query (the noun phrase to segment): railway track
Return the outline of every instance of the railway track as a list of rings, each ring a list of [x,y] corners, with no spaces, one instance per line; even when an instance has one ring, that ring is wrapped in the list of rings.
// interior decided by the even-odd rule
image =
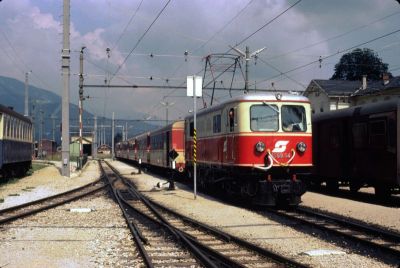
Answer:
[[[300,207],[293,210],[269,210],[270,212],[289,219],[297,221],[302,223],[339,236],[347,238],[347,239],[374,249],[395,256],[400,256],[400,234],[377,228],[353,221],[337,216],[328,215],[323,213],[314,211],[310,209]]]
[[[102,178],[93,182],[72,190],[30,202],[0,210],[0,225],[11,222],[15,220],[35,214],[55,207],[87,196],[104,189],[107,185],[103,183]]]
[[[128,224],[132,227],[131,231],[146,263],[147,267],[160,266],[185,267],[189,266],[220,267],[306,267],[306,266],[283,256],[259,247],[183,216],[154,202],[149,200],[139,193],[131,182],[122,176],[114,169],[109,165],[105,168],[106,175],[109,179],[118,178],[112,184],[114,194],[124,213],[126,217]],[[139,217],[133,215],[139,213],[141,218],[145,218],[153,223],[153,225],[158,226],[157,230],[163,229],[164,238],[154,235],[149,228],[150,224],[139,222]],[[173,238],[176,244],[170,247],[160,248],[157,243],[171,245],[164,241]],[[182,256],[181,258],[175,259],[175,256]],[[177,247],[181,253],[176,253]],[[133,210],[135,214],[131,214]],[[151,241],[155,238],[155,242]]]

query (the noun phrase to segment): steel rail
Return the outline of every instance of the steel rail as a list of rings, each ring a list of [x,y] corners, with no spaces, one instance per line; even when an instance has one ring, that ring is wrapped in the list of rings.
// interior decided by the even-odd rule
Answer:
[[[161,209],[166,211],[171,214],[175,215],[183,220],[188,222],[216,236],[218,236],[222,239],[226,239],[226,241],[231,241],[236,243],[242,246],[250,249],[265,257],[273,259],[282,263],[287,267],[308,267],[308,266],[292,260],[284,256],[274,252],[265,249],[260,247],[240,238],[224,232],[217,229],[195,220],[187,217],[181,214],[151,200],[148,200],[153,204]]]
[[[125,178],[113,167],[108,163],[107,163],[114,172],[123,179],[127,181],[131,188],[140,199],[147,200],[144,202],[149,204],[148,208],[158,214],[159,214],[157,207],[177,217],[182,220],[191,224],[206,232],[218,237],[226,241],[235,243],[266,258],[271,259],[284,265],[288,267],[309,267],[305,265],[292,260],[286,257],[265,249],[257,246],[251,243],[237,237],[231,235],[206,225],[182,215],[153,201],[146,198],[134,187],[133,183]],[[183,236],[187,236],[191,242],[205,251],[216,259],[221,258],[230,260],[229,258],[205,245],[201,244],[198,240],[194,238],[190,235],[182,231],[175,227],[173,227],[177,232],[182,234]],[[243,267],[243,265],[235,261],[228,265],[231,267]],[[169,224],[164,216],[160,215],[160,218],[164,220],[166,224]]]
[[[15,220],[29,216],[49,209],[71,202],[90,195],[104,189],[108,185],[101,185],[96,187],[94,186],[102,180],[100,179],[96,181],[74,189],[69,191],[64,192],[59,194],[47,197],[37,200],[19,205],[12,207],[7,208],[0,211],[0,217],[5,217],[0,219],[0,225],[11,222]],[[53,201],[59,198],[67,197],[68,195],[72,195],[90,187],[93,187],[94,189],[88,191],[62,200],[54,203],[37,208],[32,209],[24,212],[21,210],[26,209],[31,206],[37,206],[35,205],[45,204],[46,202]],[[7,217],[7,213],[11,212],[17,213]],[[18,209],[22,211],[22,212],[18,213]]]
[[[339,218],[334,220],[332,217],[325,217],[320,213],[312,213],[311,211],[303,212],[301,210],[289,211],[281,211],[270,209],[267,210],[272,213],[289,219],[294,220],[313,227],[320,229],[320,230],[329,232],[335,235],[344,237],[350,240],[364,245],[373,248],[374,250],[378,249],[392,255],[396,256],[400,256],[400,250],[392,247],[400,247],[400,243],[393,241],[388,241],[383,244],[374,241],[374,239],[383,239],[385,238],[375,234],[372,235],[367,232],[368,228],[362,228],[353,224],[350,224],[346,221],[339,222]],[[326,226],[329,222],[336,225],[336,227],[342,227],[340,228],[335,228]],[[357,234],[353,234],[354,232],[358,232],[358,235],[364,236],[368,238],[357,237]],[[345,228],[351,232],[348,233],[342,230]],[[315,219],[319,219],[320,222],[316,222]],[[389,243],[389,245],[385,244]]]
[[[160,222],[156,222],[168,230],[171,234],[177,238],[177,240],[181,240],[188,250],[192,252],[205,267],[209,267],[216,268],[218,267],[211,261],[209,257],[205,255],[203,251],[201,250],[190,241],[189,238],[184,235],[178,230],[169,224],[165,218],[156,211],[154,212],[150,206],[149,208],[154,214]],[[147,206],[146,201],[140,193],[133,188],[123,176],[121,176],[119,172],[107,162],[105,162],[112,171],[123,181],[130,187],[129,190],[133,191],[133,194],[137,196],[139,200],[143,202]],[[124,200],[125,204],[139,213],[150,220],[154,221],[154,219],[132,206],[130,203]],[[233,267],[238,267],[237,265]]]
[[[355,229],[381,237],[396,243],[400,243],[400,233],[398,232],[391,231],[380,228],[367,225],[360,222],[356,222],[352,220],[343,217],[331,215],[326,214],[302,207],[298,207],[297,210],[303,213],[336,222],[343,225],[350,226]]]
[[[129,220],[129,217],[126,211],[126,207],[122,204],[121,200],[121,196],[117,193],[117,190],[113,187],[116,180],[115,180],[111,182],[110,178],[109,177],[105,171],[100,161],[99,162],[100,168],[103,176],[108,180],[112,190],[113,195],[117,202],[123,214],[125,219],[128,226],[141,255],[146,266],[146,267],[153,268],[154,266],[150,257],[147,253],[147,252],[143,244],[144,243],[146,243],[138,227],[133,222]]]

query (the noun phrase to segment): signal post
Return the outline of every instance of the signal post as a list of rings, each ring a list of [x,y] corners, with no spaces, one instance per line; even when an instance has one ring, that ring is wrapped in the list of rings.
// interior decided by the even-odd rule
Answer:
[[[201,97],[202,95],[202,77],[193,75],[194,76],[188,76],[187,79],[187,96],[191,97],[192,95],[193,97],[194,103],[194,107],[193,114],[194,112],[194,117],[193,142],[193,165],[194,187],[194,199],[198,198],[197,197],[197,124],[197,97]]]

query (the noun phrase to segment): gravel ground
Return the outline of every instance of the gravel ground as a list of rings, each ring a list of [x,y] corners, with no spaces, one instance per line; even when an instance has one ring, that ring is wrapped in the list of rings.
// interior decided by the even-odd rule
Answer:
[[[139,265],[140,258],[135,250],[134,243],[118,206],[103,192],[90,197],[61,206],[12,223],[1,227],[0,232],[0,267],[109,267],[135,267]],[[73,208],[91,208],[93,212],[85,213],[69,212]]]
[[[104,191],[77,201],[4,225],[0,226],[0,267],[133,267],[138,267],[140,261],[125,221],[119,208],[109,196]],[[31,176],[0,186],[0,195],[5,199],[0,208],[7,207],[51,195],[81,186],[97,179],[100,173],[97,162],[89,162],[81,173],[72,174],[71,178],[66,178],[61,176],[57,167],[50,166],[36,172]],[[89,208],[93,211],[87,213],[70,212],[74,208]]]
[[[4,200],[0,204],[0,209],[2,209],[13,206],[30,201],[42,198],[82,186],[98,179],[100,175],[100,171],[97,162],[90,160],[81,172],[74,172],[71,174],[71,178],[63,177],[60,173],[60,169],[56,165],[51,165],[37,171],[30,176],[15,180],[11,182],[0,185],[0,200]]]
[[[374,252],[365,251],[361,248],[357,254],[354,250],[350,250],[345,241],[335,240],[316,230],[304,230],[303,226],[293,224],[261,212],[256,212],[226,204],[200,193],[195,201],[192,192],[183,185],[177,184],[177,191],[168,191],[166,186],[160,190],[156,185],[164,180],[146,174],[138,175],[129,175],[135,169],[117,161],[113,161],[113,165],[123,174],[130,178],[137,184],[139,189],[156,201],[174,209],[183,214],[237,236],[244,238],[256,244],[294,258],[298,261],[313,267],[397,267],[400,260],[388,259],[384,261],[374,258]],[[347,200],[338,207],[339,201],[321,195],[307,194],[304,203],[309,206],[313,204],[320,208],[337,209],[333,212],[343,213],[351,213],[354,202]],[[376,223],[382,222],[371,215],[370,204],[358,204],[354,209],[364,213],[354,214],[361,219],[367,218]],[[338,250],[344,254],[316,256],[311,257],[304,254],[304,252],[319,249]],[[397,209],[386,213],[385,218],[394,216],[393,223],[398,219],[398,215],[393,215]]]

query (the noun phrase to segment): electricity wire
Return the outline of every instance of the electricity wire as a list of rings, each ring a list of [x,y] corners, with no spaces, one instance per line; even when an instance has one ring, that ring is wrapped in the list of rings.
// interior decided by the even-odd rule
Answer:
[[[171,1],[172,0],[168,0],[166,4],[164,6],[159,12],[155,18],[142,35],[138,40],[135,45],[128,54],[123,61],[118,67],[116,71],[114,73],[110,78],[109,80],[111,83],[111,81],[114,77],[120,70],[130,56],[133,52],[135,50],[146,35],[154,24],[158,19],[164,11]]]
[[[143,0],[141,0],[141,1],[130,18],[124,29],[115,43],[111,49],[111,50],[115,50],[114,49],[118,44],[122,38],[125,34],[129,26],[132,22],[141,6],[143,2]]]

